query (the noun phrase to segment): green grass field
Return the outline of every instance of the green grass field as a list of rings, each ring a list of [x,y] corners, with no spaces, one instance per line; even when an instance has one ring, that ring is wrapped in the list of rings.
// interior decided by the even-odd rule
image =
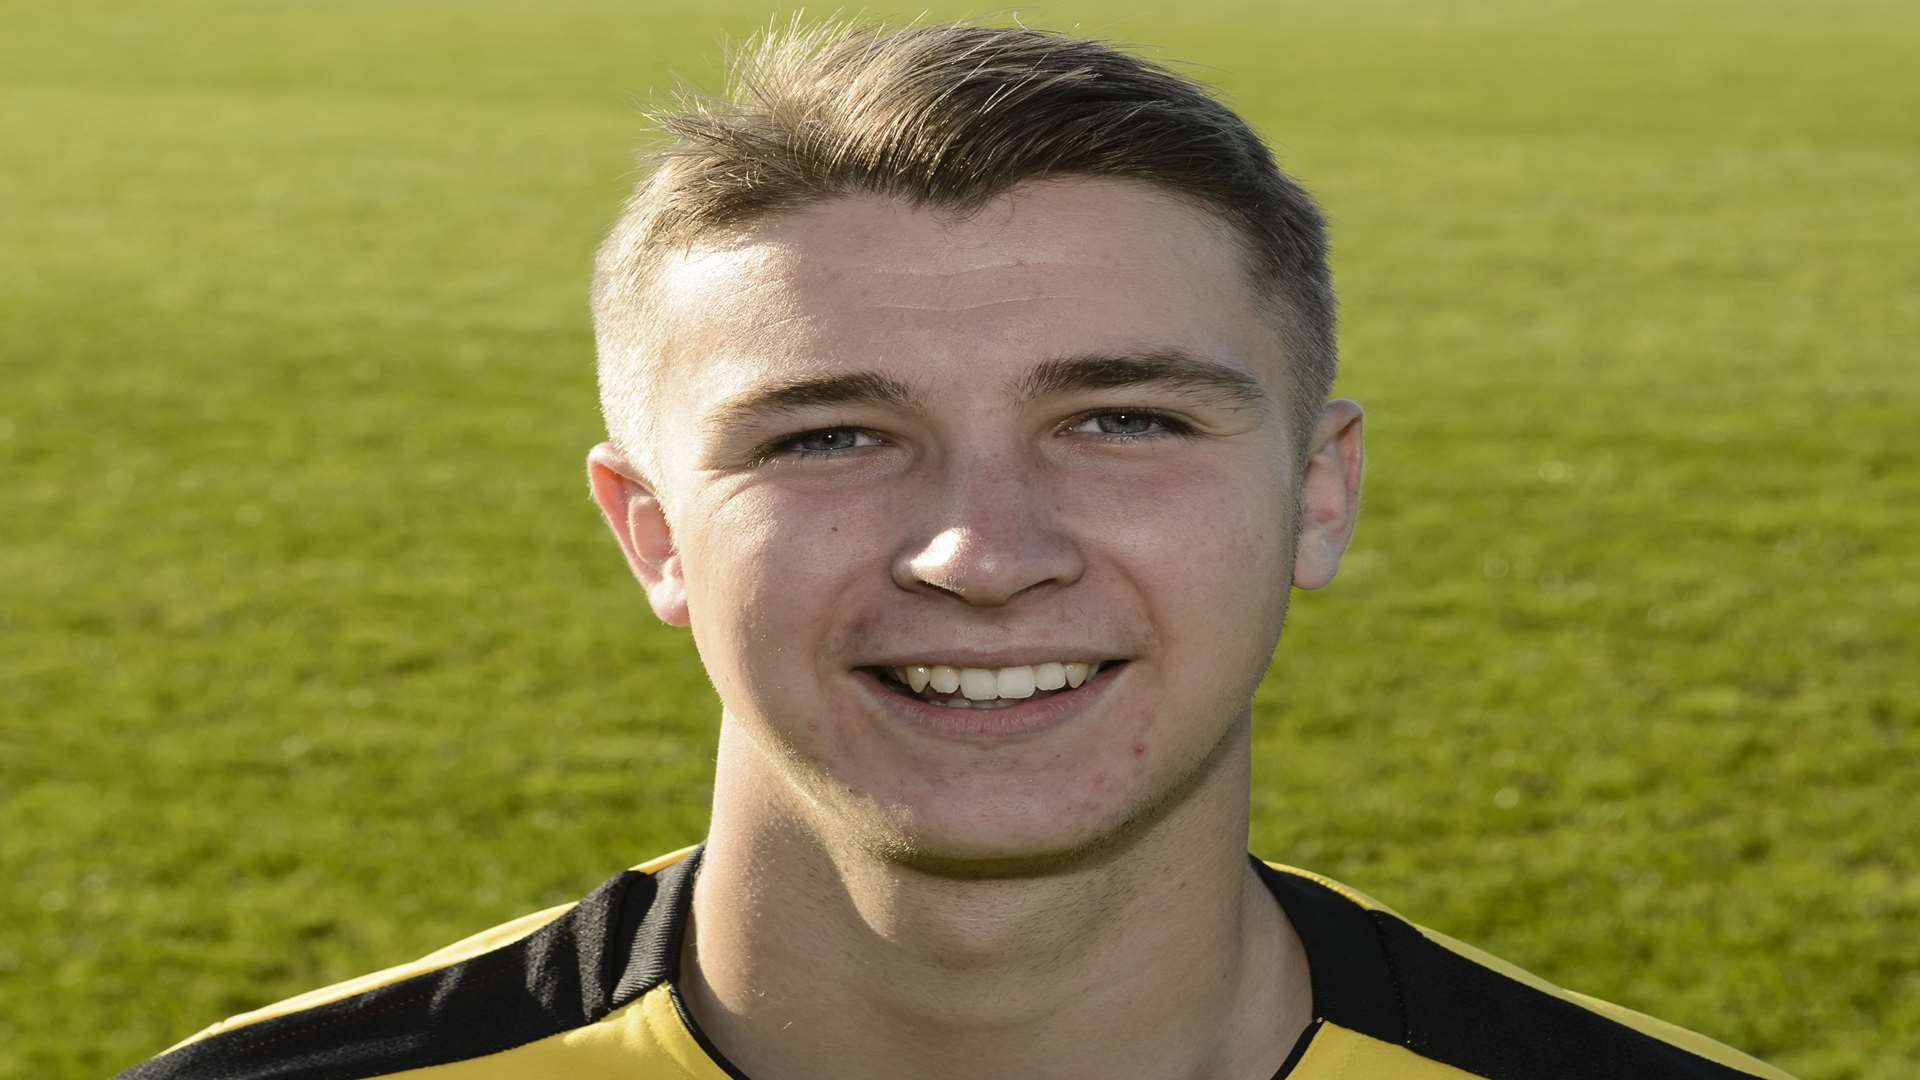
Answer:
[[[104,1076],[227,1014],[413,956],[514,915],[576,897],[619,867],[702,836],[716,707],[685,636],[654,626],[585,495],[581,456],[598,435],[584,294],[590,252],[632,178],[639,109],[681,76],[712,85],[716,44],[765,24],[769,9],[733,4],[470,0],[34,5],[0,2],[0,1076]],[[1910,3],[1403,2],[1150,4],[1132,1],[1024,9],[1026,21],[1149,44],[1225,90],[1329,208],[1345,307],[1342,391],[1370,407],[1368,506],[1348,569],[1329,592],[1303,596],[1258,707],[1255,850],[1333,875],[1561,983],[1684,1023],[1814,1079],[1920,1076],[1920,69],[1920,8]]]

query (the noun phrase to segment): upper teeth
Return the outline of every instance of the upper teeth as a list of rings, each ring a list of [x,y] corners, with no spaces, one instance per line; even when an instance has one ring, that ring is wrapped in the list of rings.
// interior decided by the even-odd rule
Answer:
[[[1029,698],[1039,691],[1081,686],[1098,665],[1084,662],[1046,662],[1039,664],[990,669],[939,665],[909,665],[889,669],[894,678],[907,685],[917,693],[930,687],[938,693],[947,694],[958,692],[968,700],[982,701],[997,698]]]

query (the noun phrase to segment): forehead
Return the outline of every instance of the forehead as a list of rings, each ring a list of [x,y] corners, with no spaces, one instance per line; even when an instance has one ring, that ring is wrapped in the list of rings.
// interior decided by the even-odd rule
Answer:
[[[722,392],[778,369],[783,376],[893,366],[922,381],[1090,352],[1176,349],[1240,361],[1261,377],[1280,377],[1276,339],[1250,287],[1235,235],[1212,214],[1146,185],[1106,179],[1028,183],[964,216],[867,195],[836,199],[767,220],[726,242],[696,247],[663,267],[656,286],[663,397],[685,406],[688,387]]]

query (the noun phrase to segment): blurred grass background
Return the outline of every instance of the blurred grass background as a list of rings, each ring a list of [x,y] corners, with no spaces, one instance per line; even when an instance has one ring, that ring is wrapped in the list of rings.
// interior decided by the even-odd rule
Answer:
[[[580,456],[598,436],[584,295],[589,253],[632,179],[639,109],[681,76],[713,86],[718,45],[766,24],[770,10],[745,4],[392,0],[29,4],[0,2],[0,1075],[66,1079],[110,1074],[218,1017],[419,954],[483,926],[579,895],[617,868],[702,835],[716,708],[685,636],[654,626],[585,496]],[[1701,1029],[1810,1078],[1908,1078],[1920,1071],[1920,545],[1920,6],[1902,2],[1194,2],[1171,7],[1131,0],[1023,8],[1026,21],[1147,44],[1225,90],[1331,212],[1345,313],[1342,390],[1370,407],[1368,506],[1349,567],[1328,593],[1303,595],[1259,705],[1255,851],[1331,874],[1562,983]]]

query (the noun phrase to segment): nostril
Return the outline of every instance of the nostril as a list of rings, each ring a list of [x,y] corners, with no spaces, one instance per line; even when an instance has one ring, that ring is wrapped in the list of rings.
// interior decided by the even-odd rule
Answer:
[[[903,588],[918,592],[934,591],[973,607],[997,607],[1046,585],[1067,586],[1078,580],[1085,568],[1082,556],[1073,540],[1054,528],[1027,527],[1017,521],[991,526],[951,526],[923,540],[915,540],[899,553],[892,564],[893,579]]]

